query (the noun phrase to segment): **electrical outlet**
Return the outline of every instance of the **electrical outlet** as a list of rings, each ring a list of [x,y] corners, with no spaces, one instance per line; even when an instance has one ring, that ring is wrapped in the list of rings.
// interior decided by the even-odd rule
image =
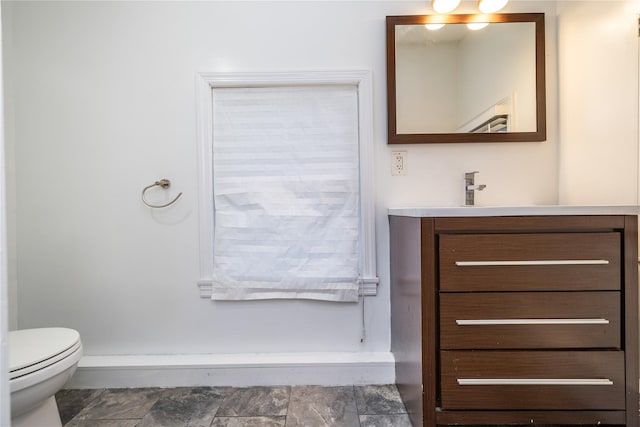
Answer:
[[[402,176],[407,175],[407,151],[392,151],[391,168],[391,176]]]

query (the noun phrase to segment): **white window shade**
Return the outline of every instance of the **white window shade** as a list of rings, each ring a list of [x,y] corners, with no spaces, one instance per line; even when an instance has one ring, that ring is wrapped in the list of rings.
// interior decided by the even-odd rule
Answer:
[[[371,73],[367,71],[330,71],[324,72],[248,73],[200,73],[195,77],[198,88],[198,108],[200,232],[200,296],[204,298],[229,299],[305,298],[338,301],[355,301],[358,296],[376,296],[378,280],[376,272],[371,85]],[[296,229],[303,238],[294,243],[295,233],[285,234]]]
[[[213,90],[214,261],[212,283],[212,299],[304,298],[342,301],[356,301],[358,297],[359,259],[360,249],[358,123],[357,91],[354,86],[306,86],[239,88],[218,88]]]

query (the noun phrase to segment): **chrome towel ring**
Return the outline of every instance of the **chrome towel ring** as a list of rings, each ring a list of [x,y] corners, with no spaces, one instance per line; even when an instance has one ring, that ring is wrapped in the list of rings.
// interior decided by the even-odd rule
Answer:
[[[142,200],[145,205],[152,208],[162,208],[170,206],[174,203],[183,195],[181,191],[174,199],[169,202],[165,204],[159,205],[154,205],[148,202],[145,198],[145,192],[151,188],[156,186],[160,186],[163,190],[169,188],[171,183],[168,179],[162,179],[144,188],[141,195]]]

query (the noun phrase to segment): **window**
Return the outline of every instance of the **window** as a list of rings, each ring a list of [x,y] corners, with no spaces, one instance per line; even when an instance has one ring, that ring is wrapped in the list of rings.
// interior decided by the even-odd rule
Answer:
[[[342,72],[336,73],[222,74],[199,74],[199,90],[201,278],[199,282],[201,296],[216,299],[304,298],[337,301],[356,301],[359,295],[375,295],[376,285],[372,185],[370,74],[366,72]]]

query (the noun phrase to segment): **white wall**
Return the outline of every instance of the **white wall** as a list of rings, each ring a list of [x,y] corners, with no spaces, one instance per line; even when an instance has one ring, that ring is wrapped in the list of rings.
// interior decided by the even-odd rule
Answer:
[[[8,53],[13,133],[7,141],[15,152],[14,201],[17,255],[18,327],[63,325],[80,330],[87,355],[294,352],[356,352],[389,350],[389,254],[387,206],[463,204],[462,183],[464,171],[481,170],[477,180],[488,187],[476,197],[479,204],[550,204],[558,200],[558,166],[555,2],[537,1],[512,2],[506,12],[547,12],[547,59],[548,141],[540,143],[387,146],[386,136],[385,16],[430,13],[426,2],[370,1],[346,2],[7,2]],[[360,306],[306,301],[214,302],[198,298],[198,242],[195,99],[194,74],[199,71],[276,71],[370,69],[373,73],[377,207],[379,293],[366,303],[367,340],[360,344]],[[172,179],[172,190],[185,192],[177,206],[163,211],[151,211],[140,203],[140,189],[160,178]],[[408,176],[390,177],[390,151],[400,149],[408,151]],[[461,12],[475,9],[475,2],[466,2]]]
[[[397,133],[453,132],[456,128],[458,86],[456,77],[458,72],[457,42],[431,44],[399,44],[396,48],[396,98],[403,100],[396,103],[397,115]]]
[[[462,84],[459,91],[459,99],[458,126],[462,126],[505,98],[511,97],[513,106],[512,130],[520,132],[535,132],[537,127],[536,116],[536,64],[535,23],[512,23],[510,24],[491,25],[478,31],[470,31],[460,44],[460,75],[459,80]]]
[[[389,3],[196,2],[187,4],[164,2],[71,2],[15,3],[8,4],[12,22],[17,214],[18,327],[23,328],[60,324],[79,329],[88,355],[192,353],[242,353],[337,351],[389,351],[388,248],[383,234],[379,246],[381,284],[378,297],[368,299],[366,306],[367,341],[361,345],[360,306],[307,301],[215,302],[198,298],[198,239],[195,113],[195,73],[199,71],[254,71],[360,69],[374,69],[376,146],[385,151],[384,15],[393,11]],[[175,208],[152,212],[139,201],[140,189],[160,178],[172,179],[172,190],[185,192]],[[385,224],[383,198],[378,201],[378,224]]]
[[[8,309],[9,305],[8,301],[7,258],[7,242],[6,199],[4,125],[4,109],[3,102],[0,102],[0,219],[0,426],[9,426],[10,422],[10,413],[8,375],[9,368],[8,355],[8,326],[9,320]],[[2,79],[3,74],[2,65],[2,60],[0,60],[0,99],[2,99],[3,88]],[[0,30],[2,29],[1,18],[2,6],[0,3]],[[0,46],[0,59],[2,56],[2,49]]]
[[[4,105],[3,106],[3,136],[7,142],[4,147],[5,187],[5,196],[6,200],[5,213],[7,221],[7,252],[8,266],[7,277],[8,329],[12,330],[17,328],[17,271],[16,267],[17,263],[16,232],[16,218],[15,214],[16,206],[15,192],[16,188],[15,181],[15,168],[13,128],[13,110],[12,93],[13,87],[10,76],[11,68],[11,52],[12,44],[10,40],[12,24],[6,4],[2,12],[2,56]]]
[[[560,202],[567,204],[634,204],[638,203],[638,62],[638,14],[640,10],[640,1],[607,1],[559,2],[558,9],[559,101],[560,109],[560,168],[559,186]]]

